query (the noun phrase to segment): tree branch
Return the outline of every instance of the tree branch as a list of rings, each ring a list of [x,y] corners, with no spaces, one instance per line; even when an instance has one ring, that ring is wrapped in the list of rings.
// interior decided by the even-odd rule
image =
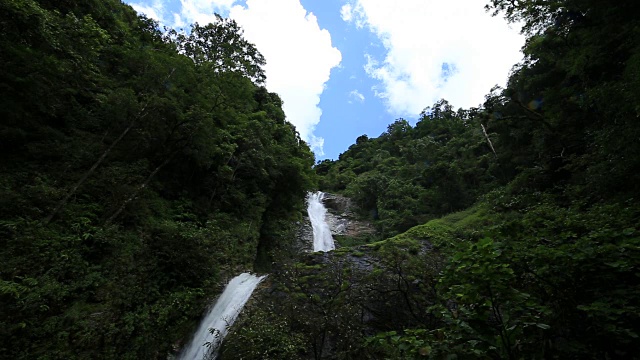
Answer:
[[[47,225],[67,203],[71,197],[75,194],[78,189],[100,165],[115,146],[125,137],[135,124],[138,119],[144,117],[143,113],[149,103],[146,103],[121,134],[112,143],[103,153],[87,172],[76,182],[64,198],[60,201],[56,207],[46,218],[41,221],[42,225]]]

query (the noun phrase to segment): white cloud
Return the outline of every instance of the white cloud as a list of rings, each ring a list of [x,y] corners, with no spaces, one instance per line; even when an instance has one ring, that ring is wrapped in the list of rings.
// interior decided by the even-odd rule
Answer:
[[[229,14],[245,30],[245,38],[254,43],[266,59],[267,88],[271,91],[278,93],[283,100],[285,112],[289,121],[294,124],[304,140],[308,142],[313,150],[319,155],[323,154],[322,148],[324,140],[313,135],[314,127],[319,123],[322,112],[319,107],[320,97],[330,76],[331,69],[338,66],[341,61],[341,52],[332,46],[330,33],[325,29],[320,29],[316,17],[304,9],[298,0],[248,0],[245,7],[238,5],[231,7]]]
[[[347,21],[345,22],[350,22],[353,18],[352,8],[351,4],[347,4],[349,3],[346,4],[342,6],[340,11],[342,20]]]
[[[185,28],[188,24],[182,19],[181,15],[177,13],[172,13],[174,20],[172,25],[170,26],[175,29],[180,29]]]
[[[341,52],[332,46],[331,37],[328,31],[319,27],[316,17],[304,9],[299,0],[247,0],[245,6],[238,5],[236,0],[180,0],[182,6],[179,14],[173,14],[173,27],[177,28],[195,22],[206,24],[215,20],[215,12],[226,15],[235,20],[244,30],[244,37],[255,45],[265,58],[267,63],[264,67],[267,77],[266,85],[269,91],[278,93],[284,102],[283,107],[288,121],[294,124],[302,137],[317,155],[322,156],[324,140],[313,135],[315,127],[319,122],[322,112],[319,107],[320,97],[330,76],[331,69],[339,67],[341,60]]]
[[[363,28],[366,24],[366,18],[364,15],[364,11],[360,3],[356,1],[355,8],[352,4],[348,3],[342,6],[340,10],[341,17],[343,21],[348,22],[353,22],[357,28]]]
[[[364,95],[360,93],[356,88],[349,93],[349,98],[351,98],[357,101],[362,103],[365,99]],[[349,103],[352,103],[352,101],[349,101]]]
[[[316,135],[311,134],[310,136],[309,134],[309,138],[307,141],[310,147],[314,151],[316,155],[321,156],[325,154],[323,149],[324,143],[324,138],[315,136]]]
[[[183,24],[186,23],[191,24],[196,22],[202,25],[215,21],[215,13],[223,13],[229,10],[236,1],[237,0],[180,0],[181,6],[180,14],[173,14],[178,15],[175,19],[175,21]]]
[[[511,29],[501,17],[492,17],[484,11],[483,3],[476,0],[455,0],[439,1],[407,0],[396,2],[381,0],[352,0],[348,7],[341,9],[342,18],[358,26],[364,25],[380,39],[386,51],[384,58],[377,59],[365,54],[366,61],[365,70],[369,76],[380,81],[380,85],[375,88],[376,96],[385,99],[389,112],[398,115],[414,115],[441,98],[445,98],[456,107],[467,107],[480,105],[492,86],[504,83],[512,66],[522,58],[519,50],[525,39],[517,33],[519,29]]]
[[[149,18],[153,19],[163,24],[165,21],[163,17],[164,7],[161,1],[155,0],[152,4],[144,3],[132,3],[130,4],[137,12],[145,15]]]

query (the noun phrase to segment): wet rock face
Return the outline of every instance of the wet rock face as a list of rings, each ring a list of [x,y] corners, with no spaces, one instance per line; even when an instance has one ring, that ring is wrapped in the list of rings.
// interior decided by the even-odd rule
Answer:
[[[330,229],[333,236],[339,235],[346,236],[357,236],[363,234],[371,234],[375,232],[374,227],[369,223],[355,219],[355,212],[354,206],[349,198],[334,194],[325,193],[323,200],[323,204],[327,208],[326,221]],[[313,230],[309,219],[306,215],[304,219],[299,225],[297,247],[300,252],[313,252]]]
[[[352,205],[351,199],[335,194],[325,193],[324,197],[323,202],[325,206],[329,211],[333,211],[334,213],[338,213],[347,215],[351,215]]]
[[[375,232],[375,230],[371,224],[367,222],[356,220],[355,217],[354,205],[352,203],[351,199],[339,195],[326,193],[324,199],[325,207],[328,209],[327,220],[333,235],[357,236],[363,234],[371,234]]]
[[[297,224],[299,225],[296,237],[297,237],[296,246],[296,252],[298,253],[313,252],[313,229],[310,220],[306,215],[301,223]]]

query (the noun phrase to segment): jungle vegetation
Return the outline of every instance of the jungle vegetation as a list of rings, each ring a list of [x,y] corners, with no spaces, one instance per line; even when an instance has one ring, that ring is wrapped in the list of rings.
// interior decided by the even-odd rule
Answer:
[[[163,28],[116,0],[95,1],[0,0],[0,297],[0,359],[164,359],[185,340],[203,310],[227,279],[241,270],[260,268],[272,273],[223,345],[222,359],[630,359],[639,355],[640,247],[640,2],[605,0],[489,0],[487,11],[524,26],[524,61],[515,65],[505,87],[492,89],[478,108],[456,109],[444,99],[426,108],[415,125],[398,118],[377,138],[362,136],[337,159],[315,163],[313,154],[285,118],[279,96],[264,89],[264,59],[233,21],[219,17],[213,24],[194,24],[187,33]],[[293,239],[307,190],[318,188],[350,197],[379,232],[363,245],[346,246],[325,254],[283,255]]]
[[[166,31],[118,0],[63,1],[1,0],[0,5],[0,261],[0,359],[142,359],[165,358],[190,332],[201,313],[231,275],[252,268],[257,257],[268,263],[269,253],[284,241],[298,219],[307,190],[314,188],[313,154],[284,115],[279,96],[264,89],[263,55],[242,37],[242,31],[234,21],[220,18],[208,25],[193,24],[189,32]]]
[[[514,66],[505,88],[493,88],[479,108],[456,109],[444,99],[425,109],[416,124],[398,118],[376,139],[363,135],[336,160],[325,160],[315,164],[321,190],[348,195],[361,209],[361,216],[374,222],[382,240],[355,247],[343,247],[328,255],[310,256],[275,272],[277,301],[263,300],[277,317],[256,308],[235,336],[255,346],[243,353],[232,339],[227,342],[229,358],[257,358],[418,359],[631,359],[639,355],[640,253],[640,63],[640,5],[635,2],[580,0],[523,1],[491,0],[486,9],[492,13],[523,25],[525,37],[524,60]],[[261,318],[277,324],[269,333],[260,331]],[[284,342],[278,328],[297,335]],[[289,346],[273,346],[269,339],[278,339]]]

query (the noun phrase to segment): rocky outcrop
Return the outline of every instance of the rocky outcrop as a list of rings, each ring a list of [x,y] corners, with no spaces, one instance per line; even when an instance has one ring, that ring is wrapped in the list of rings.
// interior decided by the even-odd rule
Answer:
[[[298,222],[298,230],[296,236],[295,248],[294,251],[299,254],[309,252],[313,252],[313,229],[308,216],[304,216],[303,221]]]
[[[365,234],[372,234],[376,232],[373,225],[367,222],[356,219],[355,212],[355,208],[352,202],[349,198],[334,194],[326,193],[324,199],[324,204],[328,211],[327,218],[327,222],[331,229],[333,235],[341,235],[354,237]]]
[[[353,205],[351,199],[340,195],[335,194],[325,193],[323,201],[325,206],[327,209],[336,213],[340,213],[348,216],[352,215]]]
[[[257,339],[252,343],[262,351],[280,349],[280,343],[291,343],[297,351],[296,358],[315,359],[362,358],[362,352],[349,340],[364,337],[392,329],[424,324],[433,318],[428,310],[433,303],[431,275],[439,272],[437,256],[432,258],[428,238],[433,236],[431,229],[418,229],[407,235],[380,241],[369,235],[376,233],[372,225],[355,217],[357,210],[348,198],[333,194],[325,194],[323,203],[327,209],[326,219],[337,243],[335,251],[313,252],[313,230],[308,218],[298,224],[298,254],[272,273],[262,289],[257,289],[260,307],[250,308],[243,323],[239,324],[238,333],[245,332],[234,340],[232,330],[227,354],[236,354],[238,349],[247,348],[246,339]],[[283,331],[273,331],[275,323]],[[282,339],[274,338],[274,334],[282,334]],[[287,358],[282,352],[280,358]]]
[[[325,193],[323,203],[327,209],[326,221],[329,226],[333,236],[345,236],[354,237],[366,234],[375,234],[375,228],[368,222],[356,219],[356,211],[355,206],[349,198],[335,194]],[[296,247],[299,252],[313,252],[313,230],[309,219],[306,215],[298,228]]]

